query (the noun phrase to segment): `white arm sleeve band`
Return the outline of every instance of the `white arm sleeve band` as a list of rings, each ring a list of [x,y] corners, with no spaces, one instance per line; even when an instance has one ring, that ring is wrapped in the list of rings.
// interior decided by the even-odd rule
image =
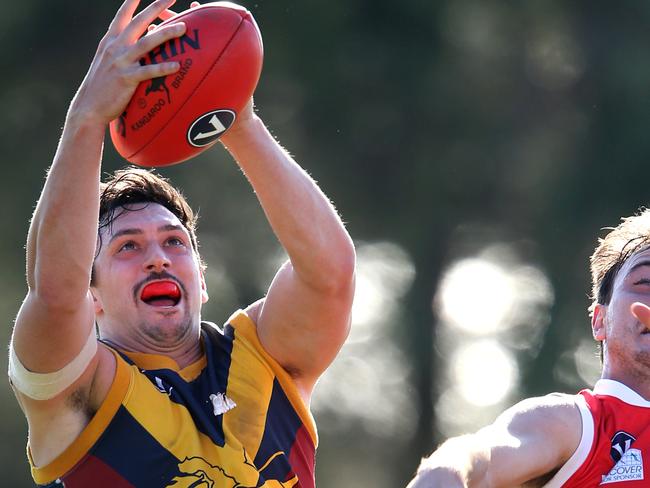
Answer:
[[[90,334],[80,353],[69,363],[58,371],[50,373],[37,373],[27,370],[18,358],[11,341],[8,365],[8,374],[14,388],[30,398],[37,400],[47,400],[55,397],[75,382],[86,369],[97,351],[97,340],[94,327],[91,327]]]

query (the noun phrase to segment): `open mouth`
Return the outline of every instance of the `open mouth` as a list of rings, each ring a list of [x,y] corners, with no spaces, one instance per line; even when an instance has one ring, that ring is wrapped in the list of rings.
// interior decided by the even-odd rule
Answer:
[[[172,281],[156,281],[148,284],[143,287],[140,297],[142,301],[151,306],[158,307],[172,307],[178,304],[181,298],[181,291],[178,285]]]

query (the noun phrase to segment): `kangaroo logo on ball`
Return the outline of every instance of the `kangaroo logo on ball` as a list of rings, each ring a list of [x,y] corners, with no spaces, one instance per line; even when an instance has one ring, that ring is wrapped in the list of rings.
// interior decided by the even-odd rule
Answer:
[[[162,76],[164,77],[159,77],[151,79],[150,84],[145,90],[145,96],[152,92],[163,91],[166,93],[167,99],[168,104],[171,102],[169,89],[166,85],[166,76]]]

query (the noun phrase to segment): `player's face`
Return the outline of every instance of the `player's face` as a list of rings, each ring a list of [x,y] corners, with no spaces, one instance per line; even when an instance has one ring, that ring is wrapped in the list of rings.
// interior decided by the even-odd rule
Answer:
[[[650,306],[650,249],[646,248],[633,255],[623,264],[614,281],[610,303],[606,306],[599,305],[594,316],[594,334],[597,340],[605,340],[606,348],[605,364],[610,366],[631,371],[650,370],[650,324],[644,324],[633,314],[631,308],[634,303],[639,302]]]
[[[192,247],[189,234],[175,215],[159,204],[126,206],[127,210],[117,217],[110,228],[102,230],[101,249],[95,263],[96,280],[92,289],[98,323],[106,337],[114,340],[124,347],[136,347],[141,343],[157,346],[166,346],[193,336],[199,329],[201,305],[207,298],[198,258]]]

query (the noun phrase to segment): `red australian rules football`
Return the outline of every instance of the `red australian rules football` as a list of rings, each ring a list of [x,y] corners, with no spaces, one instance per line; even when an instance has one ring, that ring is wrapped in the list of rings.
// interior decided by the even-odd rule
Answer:
[[[110,132],[113,143],[122,157],[135,164],[156,167],[175,164],[195,156],[215,143],[230,127],[253,94],[261,73],[263,48],[260,31],[250,12],[241,6],[228,2],[212,2],[189,9],[165,21],[162,25],[182,20],[186,25],[186,33],[181,37],[169,40],[152,51],[139,62],[144,65],[168,61],[178,61],[181,69],[173,74],[141,82],[122,115],[110,123]]]

